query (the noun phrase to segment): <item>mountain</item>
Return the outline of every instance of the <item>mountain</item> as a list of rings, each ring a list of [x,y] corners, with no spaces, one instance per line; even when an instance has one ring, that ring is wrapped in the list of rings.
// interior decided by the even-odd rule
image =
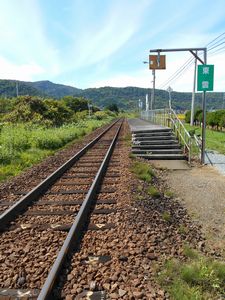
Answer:
[[[0,97],[6,97],[10,98],[12,97],[16,97],[17,93],[16,88],[17,83],[18,85],[18,90],[20,95],[29,95],[36,96],[40,95],[41,96],[45,96],[45,94],[43,91],[41,92],[38,90],[28,82],[19,81],[11,80],[0,80]]]
[[[16,97],[16,81],[18,84],[18,89],[19,95],[26,95],[46,97],[50,97],[58,99],[68,95],[80,97],[84,97],[91,100],[96,105],[103,108],[113,103],[117,104],[120,109],[128,110],[137,109],[138,101],[140,98],[145,105],[146,93],[151,94],[151,89],[135,87],[127,87],[123,88],[111,87],[80,89],[65,85],[53,83],[49,81],[44,81],[30,82],[10,80],[0,80],[0,97]],[[171,93],[172,99],[172,108],[183,110],[190,109],[191,105],[191,93],[173,92]],[[207,94],[207,110],[223,108],[223,93],[211,92]],[[155,99],[154,108],[161,108],[168,107],[168,92],[161,90],[155,90]],[[202,98],[202,94],[198,93],[196,95],[196,106],[201,106]]]
[[[60,84],[56,84],[49,81],[39,81],[35,82],[29,82],[29,85],[37,89],[41,93],[43,92],[49,96],[55,98],[61,98],[67,95],[77,95],[83,92],[81,91],[83,90],[69,86]]]

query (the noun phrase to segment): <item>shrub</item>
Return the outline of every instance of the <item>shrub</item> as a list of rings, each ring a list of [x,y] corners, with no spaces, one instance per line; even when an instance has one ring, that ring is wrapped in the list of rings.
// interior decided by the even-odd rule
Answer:
[[[94,115],[97,120],[101,120],[108,117],[108,115],[106,111],[98,111],[94,113]]]
[[[190,123],[191,111],[189,110],[190,111],[186,111],[185,116],[185,121],[186,123]]]

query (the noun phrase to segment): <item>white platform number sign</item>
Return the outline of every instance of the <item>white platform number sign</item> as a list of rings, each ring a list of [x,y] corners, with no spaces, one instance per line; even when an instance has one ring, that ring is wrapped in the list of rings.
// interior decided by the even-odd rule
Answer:
[[[214,72],[214,65],[198,65],[198,69],[197,84],[197,90],[200,91],[213,91]]]

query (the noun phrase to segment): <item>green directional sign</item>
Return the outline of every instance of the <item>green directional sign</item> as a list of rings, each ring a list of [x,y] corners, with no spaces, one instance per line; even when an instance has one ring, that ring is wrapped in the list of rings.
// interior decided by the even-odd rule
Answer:
[[[198,65],[198,69],[197,84],[197,91],[213,91],[214,72],[214,65]]]

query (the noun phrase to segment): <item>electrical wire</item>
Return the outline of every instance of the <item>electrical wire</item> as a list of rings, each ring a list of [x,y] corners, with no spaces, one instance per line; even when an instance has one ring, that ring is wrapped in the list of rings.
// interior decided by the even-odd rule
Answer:
[[[165,81],[160,85],[159,89],[163,89],[166,86],[177,80],[194,64],[195,58],[191,57],[180,67],[180,68]],[[216,54],[221,53],[224,51],[219,52],[219,50],[221,50],[225,48],[225,47],[222,47],[218,49],[215,48],[217,48],[223,44],[225,44],[225,32],[224,32],[218,36],[207,44],[206,47],[210,45],[211,45],[208,50],[209,55],[210,57]],[[217,49],[211,53],[210,53],[213,49]],[[200,56],[203,54],[201,53],[198,55]]]

